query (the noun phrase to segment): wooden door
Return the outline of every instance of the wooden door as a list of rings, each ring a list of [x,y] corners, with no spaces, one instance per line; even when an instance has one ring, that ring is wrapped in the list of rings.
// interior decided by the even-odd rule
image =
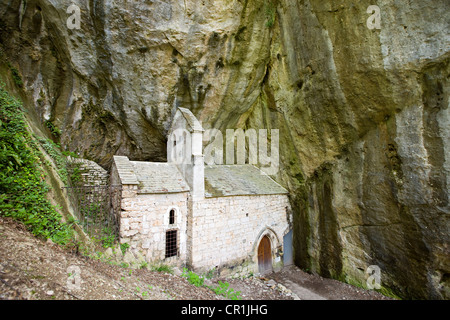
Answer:
[[[262,274],[272,271],[272,261],[271,246],[269,238],[265,235],[261,240],[261,241],[258,248],[258,260],[259,272]]]

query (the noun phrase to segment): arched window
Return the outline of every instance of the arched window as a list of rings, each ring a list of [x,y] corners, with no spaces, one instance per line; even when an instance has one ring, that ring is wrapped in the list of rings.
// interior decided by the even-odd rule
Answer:
[[[175,224],[175,210],[173,209],[171,209],[169,215],[169,224],[171,225]]]

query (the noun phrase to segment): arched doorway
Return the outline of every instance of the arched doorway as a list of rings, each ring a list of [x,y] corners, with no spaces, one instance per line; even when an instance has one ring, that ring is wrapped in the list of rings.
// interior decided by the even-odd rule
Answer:
[[[269,238],[265,235],[261,240],[259,245],[258,248],[258,264],[259,272],[262,274],[273,271],[272,270],[272,259],[271,244]]]

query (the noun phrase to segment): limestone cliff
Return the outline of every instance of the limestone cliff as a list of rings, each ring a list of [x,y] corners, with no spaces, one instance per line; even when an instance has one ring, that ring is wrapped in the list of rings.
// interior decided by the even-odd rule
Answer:
[[[447,0],[413,1],[390,0],[362,1],[310,0],[175,0],[167,1],[107,0],[3,0],[0,6],[1,79],[23,99],[36,126],[48,127],[64,147],[108,167],[114,154],[126,155],[136,160],[165,161],[167,131],[176,108],[182,106],[193,111],[206,128],[264,128],[280,130],[280,172],[275,178],[291,191],[291,206],[295,209],[294,230],[295,263],[303,268],[327,276],[365,285],[366,269],[369,265],[379,265],[383,289],[408,298],[449,298],[449,237],[450,134],[449,130],[450,58],[449,5]],[[73,3],[81,8],[81,29],[69,29],[66,22],[71,15],[66,9]],[[369,29],[366,23],[371,15],[366,8],[375,4],[381,9],[381,28]]]

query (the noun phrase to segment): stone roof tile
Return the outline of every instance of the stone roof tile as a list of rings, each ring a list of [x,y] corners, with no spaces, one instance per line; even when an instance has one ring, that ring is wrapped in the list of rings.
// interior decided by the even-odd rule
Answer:
[[[138,183],[134,169],[134,168],[128,158],[129,157],[123,156],[114,156],[114,160],[118,173],[120,180],[122,185],[137,185]]]
[[[287,194],[288,191],[255,166],[247,164],[243,165],[215,165],[205,166],[205,197],[215,197],[241,195],[257,195],[280,194]]]
[[[132,161],[131,163],[134,169],[139,186],[138,191],[141,194],[167,193],[188,192],[190,189],[183,177],[181,173],[178,169],[175,164],[152,162],[144,162]]]

